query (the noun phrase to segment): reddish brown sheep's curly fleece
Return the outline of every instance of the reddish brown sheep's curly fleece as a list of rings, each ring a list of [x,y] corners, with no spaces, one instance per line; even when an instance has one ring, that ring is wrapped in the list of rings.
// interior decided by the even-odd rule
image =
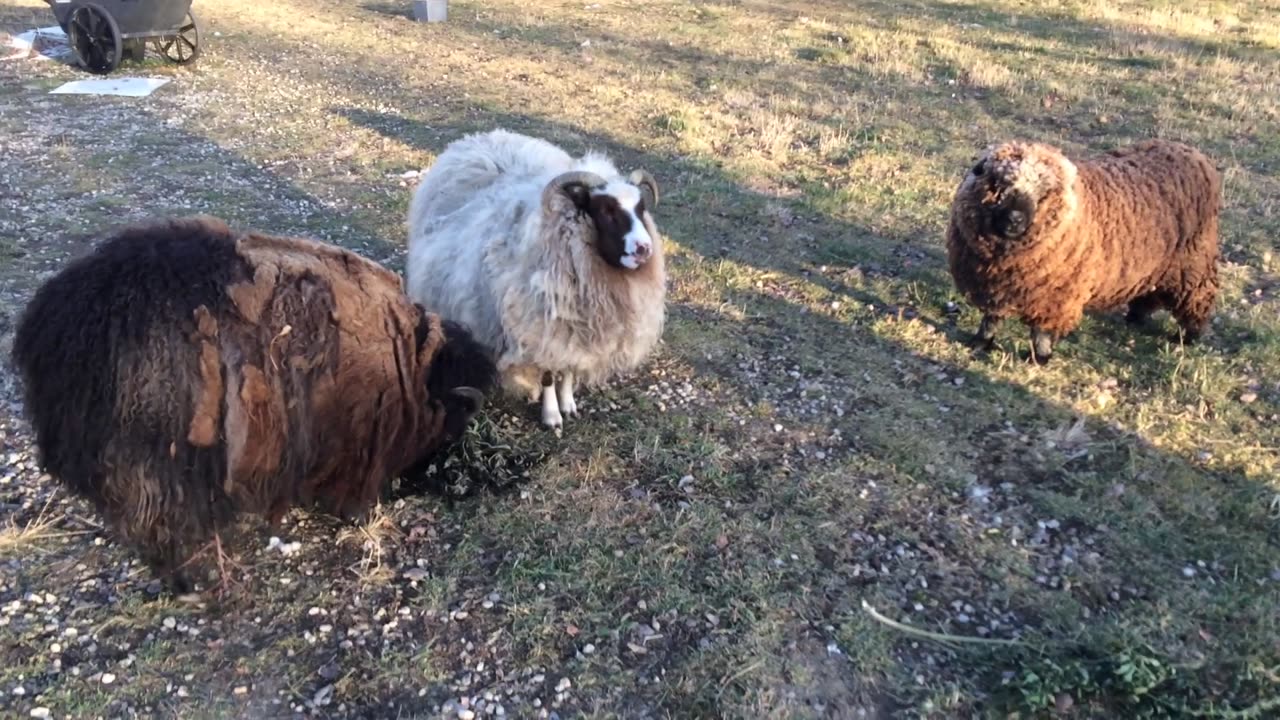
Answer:
[[[1076,328],[1086,310],[1102,310],[1129,303],[1129,320],[1139,322],[1161,307],[1169,308],[1190,341],[1199,336],[1207,324],[1218,290],[1218,220],[1221,203],[1221,176],[1209,159],[1196,149],[1170,141],[1148,140],[1086,160],[1070,160],[1058,149],[1042,143],[1010,142],[991,147],[965,177],[954,196],[947,236],[950,270],[958,289],[985,314],[978,338],[989,342],[997,324],[1006,317],[1020,317],[1036,335],[1055,341]],[[1047,358],[1050,343],[1036,343],[1036,353]],[[1018,226],[1025,217],[1025,234]]]

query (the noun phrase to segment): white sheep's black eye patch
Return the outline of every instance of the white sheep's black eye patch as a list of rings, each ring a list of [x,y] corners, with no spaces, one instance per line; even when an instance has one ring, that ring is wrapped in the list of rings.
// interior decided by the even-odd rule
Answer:
[[[592,195],[587,210],[595,224],[597,232],[597,250],[605,261],[616,267],[623,267],[622,258],[627,255],[626,237],[632,230],[633,224],[632,215],[624,210],[616,198],[611,195]]]

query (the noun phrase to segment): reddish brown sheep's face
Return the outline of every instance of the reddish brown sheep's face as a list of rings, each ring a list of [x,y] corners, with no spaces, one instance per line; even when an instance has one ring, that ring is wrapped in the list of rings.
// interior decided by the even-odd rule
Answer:
[[[1008,158],[987,158],[979,161],[970,171],[971,188],[976,199],[976,231],[979,236],[995,240],[997,245],[1005,249],[1011,249],[1026,240],[1035,218],[1036,200],[1017,185],[1016,169],[1020,166]],[[1010,168],[1015,169],[1015,177],[1009,177],[1007,173],[1002,171]]]

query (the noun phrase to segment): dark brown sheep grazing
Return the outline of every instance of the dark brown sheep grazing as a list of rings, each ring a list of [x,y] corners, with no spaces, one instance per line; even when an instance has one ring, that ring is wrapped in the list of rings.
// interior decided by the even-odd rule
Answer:
[[[1218,290],[1218,221],[1221,204],[1221,176],[1207,157],[1193,148],[1172,141],[1148,140],[1086,160],[1070,160],[1058,149],[1042,143],[1007,142],[988,149],[967,174],[955,193],[947,235],[950,271],[959,290],[984,313],[976,340],[990,347],[1000,320],[1019,316],[1031,329],[1033,356],[1042,363],[1051,357],[1053,344],[1079,324],[1085,310],[1104,310],[1128,303],[1128,320],[1139,324],[1159,308],[1169,308],[1189,342],[1199,337],[1208,322]]]
[[[139,550],[157,574],[171,579],[179,593],[191,589],[182,565],[241,512],[267,516],[274,525],[292,506],[303,506],[350,518],[370,508],[387,480],[459,438],[496,381],[496,367],[466,329],[424,311],[403,294],[400,276],[350,251],[306,239],[235,233],[216,218],[183,218],[125,228],[61,271],[38,290],[20,321],[13,349],[44,470],[77,494],[89,499],[122,537]]]

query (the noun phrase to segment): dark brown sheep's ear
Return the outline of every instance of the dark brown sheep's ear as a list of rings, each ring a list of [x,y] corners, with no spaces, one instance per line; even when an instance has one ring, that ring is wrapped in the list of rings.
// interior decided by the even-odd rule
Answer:
[[[467,386],[460,386],[450,391],[450,395],[463,400],[463,412],[465,416],[465,420],[464,424],[468,422],[483,409],[485,400],[484,395],[481,391],[475,388]]]

